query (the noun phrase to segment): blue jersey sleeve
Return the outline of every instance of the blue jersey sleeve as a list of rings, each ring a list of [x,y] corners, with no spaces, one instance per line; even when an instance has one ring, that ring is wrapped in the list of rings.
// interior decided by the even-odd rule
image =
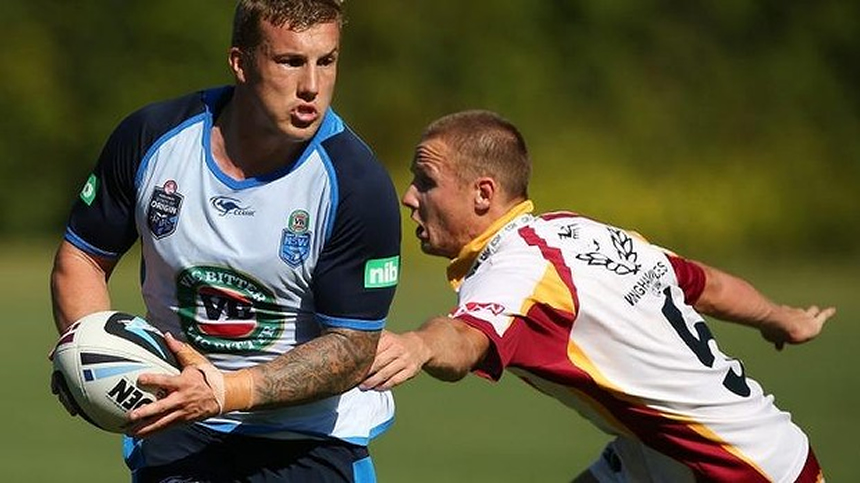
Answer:
[[[317,314],[323,324],[330,327],[342,327],[363,330],[379,330],[383,328],[399,277],[400,233],[399,205],[396,193],[388,174],[365,144],[348,129],[323,143],[332,163],[337,179],[338,199],[333,227],[314,272],[313,288]]]
[[[89,177],[80,195],[73,206],[65,234],[65,239],[86,252],[110,258],[118,258],[136,241],[136,231],[134,221],[134,204],[135,200],[134,177],[140,156],[135,145],[136,121],[131,117],[123,121],[112,134],[105,145],[93,172]]]
[[[85,252],[109,258],[118,258],[132,246],[138,237],[135,222],[136,184],[135,177],[148,152],[164,134],[177,125],[205,108],[202,93],[194,93],[180,98],[149,105],[135,112],[122,121],[107,140],[96,165],[78,198],[73,205],[64,237],[68,241]]]

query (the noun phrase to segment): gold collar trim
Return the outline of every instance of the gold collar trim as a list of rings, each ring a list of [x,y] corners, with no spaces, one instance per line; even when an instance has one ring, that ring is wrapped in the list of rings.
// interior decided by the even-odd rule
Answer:
[[[462,248],[457,257],[451,261],[447,268],[447,276],[452,288],[456,291],[479,257],[491,243],[496,235],[514,220],[530,213],[535,209],[532,200],[526,200],[515,206],[501,217],[494,222],[480,235],[472,240]],[[526,218],[531,219],[530,215]]]

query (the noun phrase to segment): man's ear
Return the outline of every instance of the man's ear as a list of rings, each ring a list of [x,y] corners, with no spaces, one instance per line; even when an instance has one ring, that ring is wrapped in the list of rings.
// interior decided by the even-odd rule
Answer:
[[[497,194],[497,185],[494,179],[489,177],[480,177],[475,182],[475,207],[476,211],[483,213],[489,210]]]
[[[245,83],[248,79],[247,63],[249,60],[245,54],[237,47],[231,47],[228,53],[228,63],[230,68],[233,73],[237,83]]]

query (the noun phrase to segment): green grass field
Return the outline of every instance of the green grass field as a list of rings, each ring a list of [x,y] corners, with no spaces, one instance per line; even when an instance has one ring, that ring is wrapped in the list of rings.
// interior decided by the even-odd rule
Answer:
[[[424,375],[396,391],[398,410],[396,424],[371,446],[380,482],[565,482],[594,459],[608,438],[559,403],[535,392],[508,375],[497,386],[474,377],[455,385],[438,382]],[[854,354],[860,344],[860,327],[855,322],[860,316],[860,273],[858,263],[837,265],[782,261],[777,267],[733,261],[725,267],[748,278],[777,300],[799,304],[817,303],[838,306],[839,312],[819,340],[777,353],[754,332],[734,326],[710,323],[723,351],[744,360],[747,374],[759,381],[809,434],[830,482],[860,481],[860,472],[851,461],[858,457],[860,426],[860,379]],[[48,277],[54,245],[48,243],[20,243],[2,245],[0,260],[0,287],[7,310],[4,322],[10,330],[2,340],[2,412],[7,420],[0,448],[0,480],[7,482],[120,482],[129,480],[121,458],[120,438],[89,427],[83,420],[69,418],[47,389],[50,369],[46,356],[55,339],[48,292]],[[389,325],[395,331],[415,326],[428,316],[447,309],[454,297],[446,290],[440,263],[429,265],[408,251],[404,256],[402,280]],[[124,262],[114,279],[114,307],[128,311],[140,311],[135,262]]]

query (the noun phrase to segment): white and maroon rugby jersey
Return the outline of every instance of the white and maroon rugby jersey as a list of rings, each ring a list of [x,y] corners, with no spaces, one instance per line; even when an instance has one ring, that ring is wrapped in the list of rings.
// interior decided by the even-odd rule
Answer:
[[[701,316],[691,306],[704,288],[702,269],[618,228],[570,213],[531,214],[533,204],[526,200],[462,250],[449,267],[449,278],[458,293],[458,306],[451,314],[483,332],[491,341],[490,353],[475,372],[496,381],[506,368],[536,388],[575,409],[607,433],[636,440],[688,467],[700,481],[795,481],[808,457],[808,438],[756,383],[745,376],[742,363],[721,353]]]
[[[221,369],[232,370],[266,362],[319,335],[324,326],[373,331],[383,329],[398,277],[400,228],[397,196],[388,175],[369,148],[329,109],[319,130],[295,164],[264,176],[236,181],[221,171],[211,155],[210,136],[213,122],[233,91],[226,86],[147,106],[125,119],[112,134],[69,219],[65,239],[89,253],[117,259],[140,238],[142,250],[142,290],[148,322],[191,343]],[[230,413],[203,423],[214,429],[276,438],[333,437],[361,445],[385,429],[393,419],[394,402],[390,393],[353,389],[342,395],[299,406],[263,411]]]

